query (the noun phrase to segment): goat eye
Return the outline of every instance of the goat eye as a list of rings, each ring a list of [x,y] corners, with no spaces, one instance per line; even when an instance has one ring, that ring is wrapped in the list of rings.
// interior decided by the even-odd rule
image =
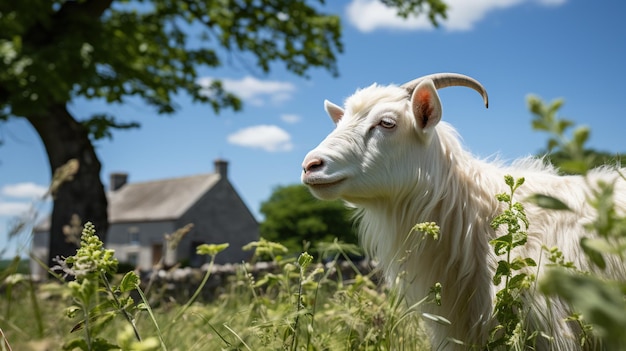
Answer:
[[[393,120],[389,118],[383,118],[379,123],[380,126],[387,129],[391,129],[395,127],[396,126],[396,122]]]

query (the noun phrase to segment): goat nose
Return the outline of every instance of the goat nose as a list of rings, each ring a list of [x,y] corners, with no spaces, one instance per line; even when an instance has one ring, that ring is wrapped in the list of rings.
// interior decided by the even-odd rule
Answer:
[[[305,161],[303,165],[303,169],[304,173],[313,172],[323,167],[324,163],[322,159],[317,157],[309,160],[305,160]]]

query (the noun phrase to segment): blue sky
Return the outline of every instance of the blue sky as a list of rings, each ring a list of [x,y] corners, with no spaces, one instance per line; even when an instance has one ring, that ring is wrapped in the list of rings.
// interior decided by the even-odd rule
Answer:
[[[237,113],[226,111],[215,117],[210,107],[191,103],[185,95],[178,98],[179,110],[174,116],[158,116],[154,110],[137,100],[121,105],[111,105],[90,101],[76,101],[69,107],[77,118],[104,112],[114,114],[124,121],[139,121],[143,126],[139,129],[116,132],[112,140],[97,141],[96,148],[103,166],[101,177],[106,186],[110,172],[129,172],[129,182],[135,182],[213,172],[213,159],[223,158],[229,161],[230,180],[258,219],[262,219],[258,209],[276,186],[299,183],[302,158],[334,128],[323,108],[324,98],[339,104],[358,88],[374,84],[399,84],[425,74],[450,71],[467,74],[481,81],[489,92],[490,108],[485,110],[478,95],[469,89],[450,88],[439,91],[444,111],[443,118],[458,129],[468,149],[480,158],[497,155],[505,161],[535,153],[545,145],[546,136],[532,131],[525,100],[528,94],[535,94],[547,101],[562,97],[566,100],[560,115],[591,127],[590,146],[603,151],[626,153],[626,27],[623,23],[626,2],[614,0],[599,2],[576,0],[447,0],[450,6],[449,19],[435,29],[422,18],[401,21],[371,0],[327,1],[325,10],[342,16],[344,52],[338,59],[339,78],[319,69],[311,70],[310,80],[294,76],[277,64],[269,75],[264,75],[235,59],[222,69],[202,71],[203,79],[222,78],[226,87],[244,99],[244,111]],[[0,148],[0,249],[7,246],[7,230],[12,218],[27,210],[35,197],[41,195],[50,179],[50,171],[44,148],[33,129],[24,120],[14,119],[0,125],[0,138],[4,143]],[[16,246],[27,244],[26,238],[13,241],[4,256],[13,255]]]

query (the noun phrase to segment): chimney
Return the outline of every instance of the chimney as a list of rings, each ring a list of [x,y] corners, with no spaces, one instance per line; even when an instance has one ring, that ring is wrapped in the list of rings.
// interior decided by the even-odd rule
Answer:
[[[121,173],[111,173],[110,176],[109,190],[111,191],[115,191],[119,189],[127,183],[128,177],[128,173],[124,173],[120,172]]]
[[[217,159],[214,161],[215,173],[219,174],[221,178],[226,179],[227,177],[228,161],[221,159]]]

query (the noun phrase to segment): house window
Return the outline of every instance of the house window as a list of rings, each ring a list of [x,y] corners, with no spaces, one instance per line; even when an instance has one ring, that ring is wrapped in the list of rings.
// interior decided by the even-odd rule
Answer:
[[[132,245],[140,245],[140,232],[138,227],[134,226],[128,228],[129,240],[129,244]]]

